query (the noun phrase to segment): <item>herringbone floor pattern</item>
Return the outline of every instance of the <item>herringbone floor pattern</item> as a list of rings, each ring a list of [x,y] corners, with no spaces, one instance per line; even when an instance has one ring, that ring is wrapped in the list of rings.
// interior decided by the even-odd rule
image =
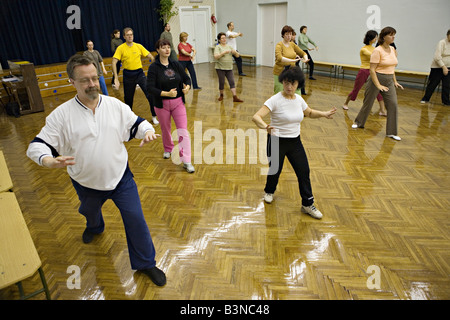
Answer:
[[[127,143],[131,167],[140,192],[145,215],[156,247],[158,264],[166,273],[168,281],[166,287],[158,288],[144,275],[131,271],[123,226],[119,212],[111,201],[107,202],[103,210],[106,226],[105,233],[88,246],[80,242],[85,220],[78,212],[78,199],[65,170],[46,170],[31,162],[25,155],[27,145],[43,126],[45,117],[57,106],[74,95],[70,94],[45,99],[45,112],[14,118],[0,114],[0,144],[11,172],[16,194],[42,262],[53,299],[395,299],[450,299],[449,171],[450,127],[448,122],[449,108],[441,105],[439,96],[435,94],[430,105],[420,105],[421,89],[407,88],[399,93],[399,135],[404,139],[399,143],[385,137],[385,118],[378,115],[376,103],[365,129],[352,130],[351,125],[362,103],[362,92],[346,113],[341,107],[354,82],[317,75],[317,81],[307,81],[305,101],[313,108],[324,110],[337,105],[338,112],[333,119],[306,119],[302,124],[302,137],[310,162],[312,184],[317,206],[324,214],[323,220],[316,220],[300,212],[301,201],[295,175],[290,165],[286,164],[273,204],[265,204],[262,197],[266,177],[260,173],[266,168],[264,135],[239,147],[237,141],[226,146],[227,133],[257,129],[251,121],[252,116],[272,93],[272,69],[265,67],[244,67],[248,77],[236,78],[238,94],[246,102],[234,105],[228,90],[223,103],[217,102],[218,86],[213,64],[196,65],[201,91],[190,91],[186,101],[196,172],[188,175],[180,166],[162,158],[163,149],[161,140],[141,148],[137,140]],[[81,289],[68,288],[68,266],[77,265],[81,271]],[[141,92],[137,92],[134,112],[150,120],[150,112]],[[369,266],[379,267],[379,286],[368,288]],[[18,289],[13,286],[0,290],[0,299],[18,299]],[[24,282],[25,291],[39,288],[39,277],[35,276]],[[258,154],[250,154],[249,145],[256,147]]]

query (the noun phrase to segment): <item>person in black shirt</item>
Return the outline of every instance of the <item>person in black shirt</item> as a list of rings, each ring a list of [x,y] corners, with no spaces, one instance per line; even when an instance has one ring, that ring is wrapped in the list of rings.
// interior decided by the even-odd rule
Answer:
[[[171,132],[171,119],[173,119],[177,128],[177,132],[179,143],[179,155],[185,169],[192,174],[195,170],[191,162],[191,146],[189,134],[187,128],[187,118],[185,104],[185,96],[189,91],[192,82],[179,62],[174,60],[170,59],[171,50],[170,41],[163,39],[159,39],[155,46],[158,54],[155,59],[154,63],[149,66],[147,77],[147,88],[149,93],[154,97],[156,113],[160,122],[164,149],[163,158],[169,159],[174,148]]]

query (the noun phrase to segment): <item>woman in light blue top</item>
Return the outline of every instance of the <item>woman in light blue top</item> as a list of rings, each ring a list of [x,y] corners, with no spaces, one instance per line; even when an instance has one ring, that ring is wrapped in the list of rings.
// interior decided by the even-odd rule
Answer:
[[[318,50],[318,48],[316,44],[306,35],[307,30],[307,26],[302,26],[300,29],[300,34],[298,38],[298,46],[308,55],[309,61],[308,60],[309,68],[309,79],[311,80],[315,80],[317,79],[313,78],[314,64],[313,60],[309,52],[311,50]],[[313,45],[315,46],[313,48],[309,48],[309,43]]]

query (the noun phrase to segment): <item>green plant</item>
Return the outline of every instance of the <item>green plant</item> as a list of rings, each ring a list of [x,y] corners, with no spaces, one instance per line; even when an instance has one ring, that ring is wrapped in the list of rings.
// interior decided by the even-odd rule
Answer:
[[[160,7],[156,10],[160,15],[160,19],[158,20],[162,20],[165,25],[171,18],[172,17],[178,15],[178,8],[174,6],[174,1],[172,0],[160,0]]]

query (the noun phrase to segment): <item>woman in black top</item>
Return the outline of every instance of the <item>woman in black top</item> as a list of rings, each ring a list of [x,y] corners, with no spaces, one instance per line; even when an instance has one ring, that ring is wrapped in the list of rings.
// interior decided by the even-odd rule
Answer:
[[[191,84],[190,78],[178,62],[170,59],[171,48],[169,40],[159,39],[155,46],[158,54],[155,58],[155,62],[150,65],[147,76],[147,88],[150,94],[154,97],[156,113],[160,122],[164,151],[163,157],[166,159],[170,158],[174,145],[171,134],[171,119],[173,119],[177,128],[177,132],[179,144],[179,155],[185,169],[192,174],[195,170],[191,162],[191,146],[189,134],[187,128],[187,118],[185,104],[185,96],[189,91]]]

